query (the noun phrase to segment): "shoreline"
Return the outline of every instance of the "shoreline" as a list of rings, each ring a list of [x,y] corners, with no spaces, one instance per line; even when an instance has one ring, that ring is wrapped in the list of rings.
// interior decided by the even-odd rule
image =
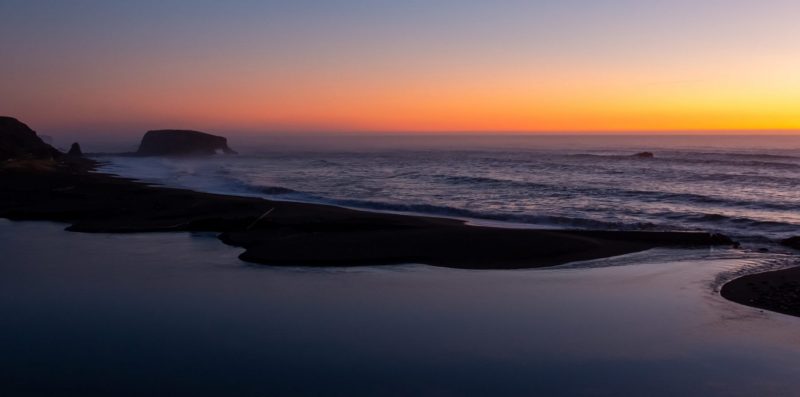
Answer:
[[[492,227],[471,224],[466,220],[442,217],[369,211],[323,204],[269,200],[261,198],[209,193],[159,186],[97,171],[99,161],[66,157],[57,161],[41,160],[13,161],[0,165],[0,217],[12,220],[42,220],[68,223],[67,231],[90,233],[129,233],[199,231],[215,232],[223,243],[245,249],[239,258],[247,262],[276,266],[337,267],[374,266],[413,263],[464,269],[519,269],[555,266],[571,262],[612,257],[659,247],[697,247],[733,245],[733,241],[724,236],[698,232],[613,231]],[[719,292],[723,298],[744,305],[800,317],[800,267],[739,277],[725,284]]]
[[[416,263],[465,269],[513,269],[552,266],[570,262],[616,256],[657,247],[676,246],[696,247],[734,244],[728,237],[700,232],[647,232],[500,228],[470,225],[458,219],[372,212],[326,205],[207,193],[157,186],[117,176],[95,172],[98,162],[81,158],[68,158],[56,162],[34,161],[4,164],[0,170],[0,217],[16,220],[49,220],[70,223],[66,230],[91,233],[120,233],[174,231],[216,231],[224,243],[246,249],[240,258],[245,261],[270,265],[313,266],[356,266]]]
[[[542,239],[551,238],[574,238],[586,234],[600,244],[593,249],[561,256],[533,252],[503,261],[494,261],[490,258],[474,258],[466,255],[442,254],[443,248],[437,249],[425,247],[427,254],[422,257],[406,255],[395,250],[391,255],[377,255],[373,252],[359,257],[352,255],[359,250],[388,249],[384,241],[371,233],[353,233],[343,240],[340,236],[328,236],[321,239],[313,231],[304,236],[287,236],[280,233],[244,233],[236,231],[220,234],[220,239],[227,244],[243,247],[247,250],[239,258],[245,261],[275,265],[282,264],[293,266],[352,266],[415,263],[423,263],[435,266],[475,269],[510,269],[554,266],[569,262],[602,258],[631,253],[669,244],[655,245],[639,244],[632,235],[622,239],[627,243],[600,241],[602,232],[540,227],[533,225],[515,225],[508,227],[500,221],[483,221],[479,219],[382,210],[374,210],[319,202],[296,200],[263,200],[270,203],[286,203],[333,208],[380,215],[418,218],[458,223],[462,226],[487,229],[509,229],[530,230],[538,232],[539,245],[546,244]],[[743,305],[800,317],[800,267],[794,272],[790,269],[760,273],[740,277],[724,284],[719,293],[725,299]],[[394,237],[401,241],[421,247],[427,243],[428,230],[394,232]],[[433,239],[444,246],[456,247],[463,241],[474,241],[475,236],[455,234],[443,239],[441,230]],[[308,255],[305,251],[306,246],[315,247],[324,251],[330,257],[324,258],[319,255]],[[490,233],[482,233],[477,239],[487,241],[491,240]],[[239,196],[234,193],[218,193],[230,197],[253,197],[249,196]],[[278,239],[282,250],[275,250]],[[620,238],[622,232],[615,232]]]

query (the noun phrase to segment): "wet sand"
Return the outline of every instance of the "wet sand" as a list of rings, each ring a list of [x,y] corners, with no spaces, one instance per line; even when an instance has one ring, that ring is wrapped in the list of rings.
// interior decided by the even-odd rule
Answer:
[[[800,316],[800,266],[792,268],[744,276],[734,280],[724,285],[720,292],[725,298],[738,303],[750,306],[795,316]]]
[[[91,160],[70,158],[56,162],[5,163],[0,170],[0,217],[16,220],[47,220],[71,223],[67,230],[79,232],[114,233],[176,231],[211,231],[220,233],[220,239],[228,244],[245,248],[241,260],[272,265],[313,266],[348,266],[417,263],[448,267],[482,269],[533,268],[631,253],[656,247],[673,246],[695,247],[733,244],[728,237],[698,232],[650,232],[511,229],[471,226],[459,220],[419,216],[377,213],[316,204],[271,201],[257,198],[212,194],[150,185],[111,175],[92,172],[98,164]]]

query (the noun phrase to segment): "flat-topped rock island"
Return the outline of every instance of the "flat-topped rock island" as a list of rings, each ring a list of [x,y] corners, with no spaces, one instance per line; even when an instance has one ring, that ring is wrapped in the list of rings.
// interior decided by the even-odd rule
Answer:
[[[151,130],[146,133],[142,139],[136,155],[143,156],[177,156],[200,155],[211,155],[219,153],[226,154],[237,154],[227,145],[227,138],[203,132],[190,130]]]

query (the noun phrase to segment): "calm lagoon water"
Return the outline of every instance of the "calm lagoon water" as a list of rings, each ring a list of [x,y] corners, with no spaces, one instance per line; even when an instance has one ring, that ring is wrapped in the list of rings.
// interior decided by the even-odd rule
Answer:
[[[235,259],[240,250],[223,245],[210,235],[181,233],[118,235],[66,233],[58,223],[0,221],[0,391],[9,396],[44,395],[226,395],[249,396],[302,395],[494,395],[637,395],[660,396],[795,395],[800,388],[800,319],[741,306],[722,299],[716,291],[720,283],[738,273],[790,264],[792,257],[725,250],[655,250],[616,258],[549,269],[509,271],[467,271],[417,265],[344,269],[309,269],[254,266]]]

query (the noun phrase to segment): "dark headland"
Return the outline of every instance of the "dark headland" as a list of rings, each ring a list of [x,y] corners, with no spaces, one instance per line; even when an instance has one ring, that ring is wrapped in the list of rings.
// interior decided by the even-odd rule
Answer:
[[[0,161],[6,161],[12,159],[39,159],[48,160],[60,157],[61,153],[56,149],[46,143],[31,129],[25,124],[14,118],[0,116]]]
[[[324,205],[273,201],[256,198],[212,194],[150,185],[94,171],[98,163],[90,159],[61,155],[34,135],[35,141],[30,140],[29,127],[13,119],[3,117],[0,121],[0,149],[6,150],[0,168],[0,217],[16,220],[48,220],[69,223],[69,231],[105,233],[198,231],[218,231],[223,242],[245,248],[241,260],[272,265],[313,266],[347,266],[419,263],[440,266],[477,269],[504,269],[541,267],[635,252],[655,247],[672,246],[696,247],[733,244],[726,236],[697,232],[662,232],[512,229],[470,226],[460,220],[369,212]],[[27,135],[25,148],[6,149],[17,144],[6,136]],[[217,140],[212,143],[215,152],[228,147]]]

